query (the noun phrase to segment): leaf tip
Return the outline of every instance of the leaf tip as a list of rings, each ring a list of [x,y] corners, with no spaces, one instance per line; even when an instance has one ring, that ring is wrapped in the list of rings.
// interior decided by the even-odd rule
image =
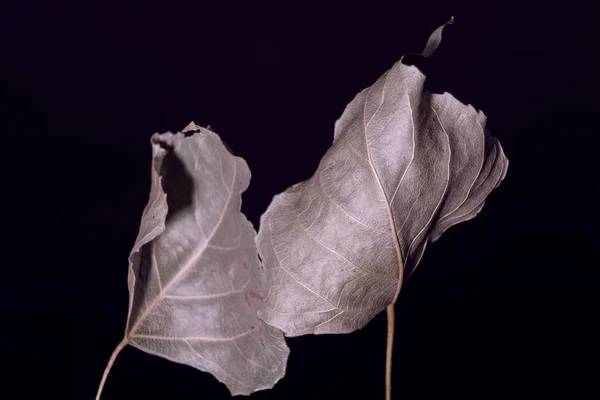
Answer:
[[[180,132],[188,136],[200,130],[200,127],[193,122],[195,121],[192,121]]]

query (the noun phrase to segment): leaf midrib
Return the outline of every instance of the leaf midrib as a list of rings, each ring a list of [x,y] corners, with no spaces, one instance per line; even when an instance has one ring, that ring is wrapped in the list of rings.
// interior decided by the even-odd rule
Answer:
[[[385,99],[385,88],[389,74],[386,74],[383,85],[380,104],[367,124],[365,116],[367,98],[365,101],[362,108],[363,116],[363,128],[365,144],[367,152],[368,163],[376,179],[377,184],[381,193],[385,200],[386,208],[388,214],[388,218],[390,222],[391,233],[397,257],[398,267],[399,272],[398,277],[397,289],[391,304],[395,303],[399,295],[403,280],[403,275],[404,265],[402,259],[402,254],[399,242],[390,202],[386,194],[377,171],[374,166],[371,158],[369,142],[367,139],[367,126],[380,109]],[[367,96],[368,98],[372,88]],[[371,88],[375,86],[374,84]]]
[[[161,300],[163,299],[171,286],[175,283],[191,268],[204,252],[220,226],[225,215],[234,191],[233,188],[237,173],[237,163],[234,159],[233,177],[232,180],[232,186],[229,190],[228,196],[224,204],[223,210],[211,233],[207,238],[204,244],[197,253],[193,254],[187,264],[170,280],[168,284],[164,286],[158,295],[137,320],[131,329],[126,334],[126,339],[130,340],[135,336],[135,332],[139,327],[140,325]]]

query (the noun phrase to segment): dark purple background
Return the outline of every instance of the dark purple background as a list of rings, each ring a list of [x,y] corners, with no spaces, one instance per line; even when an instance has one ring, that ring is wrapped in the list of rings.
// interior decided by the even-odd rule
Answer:
[[[254,174],[242,207],[255,226],[275,193],[311,176],[332,140],[334,122],[356,93],[372,83],[406,52],[421,52],[430,33],[454,14],[456,23],[446,28],[440,49],[420,66],[429,77],[425,86],[438,94],[445,91],[487,113],[489,129],[501,142],[510,161],[509,173],[476,219],[450,229],[438,243],[429,246],[417,272],[407,282],[397,304],[397,328],[393,375],[395,399],[486,399],[541,398],[561,394],[569,399],[598,398],[598,260],[590,253],[597,248],[598,142],[597,18],[579,2],[520,1],[486,2],[375,1],[303,4],[295,2],[238,5],[196,1],[132,4],[108,1],[50,1],[34,3],[4,0],[0,6],[0,117],[3,139],[5,232],[10,238],[2,267],[2,336],[3,398],[92,399],[110,353],[122,337],[127,310],[127,260],[150,189],[150,134],[181,129],[192,120],[204,126],[210,123],[235,153],[245,158]],[[255,399],[384,399],[385,314],[351,335],[305,336],[287,341],[292,349],[287,376],[270,391],[255,393]],[[208,374],[128,348],[119,357],[108,380],[103,399],[228,399],[227,388]]]

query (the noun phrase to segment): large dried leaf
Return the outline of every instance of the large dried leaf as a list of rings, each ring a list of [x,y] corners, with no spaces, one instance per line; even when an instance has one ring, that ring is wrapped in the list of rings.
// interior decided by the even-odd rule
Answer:
[[[265,291],[266,278],[257,256],[254,228],[240,211],[242,193],[249,184],[250,172],[245,161],[230,154],[215,133],[191,124],[196,133],[186,136],[182,133],[155,134],[151,139],[153,155],[151,198],[143,213],[140,230],[131,254],[129,275],[130,307],[125,341],[141,350],[209,372],[226,385],[234,396],[272,387],[284,374],[289,351],[282,333],[257,318],[257,306]]]
[[[465,105],[448,93],[432,94],[423,90],[425,77],[416,66],[403,62],[404,56],[372,86],[362,91],[355,97],[335,124],[333,144],[322,159],[316,172],[310,179],[295,185],[275,197],[263,216],[257,240],[259,252],[268,273],[269,292],[259,310],[259,317],[291,337],[305,334],[346,333],[360,328],[386,307],[396,301],[403,279],[416,268],[428,242],[436,241],[448,227],[472,218],[482,209],[486,197],[504,178],[508,164],[500,143],[485,130],[486,116],[469,105]],[[434,32],[421,56],[429,56],[440,43],[441,27]]]

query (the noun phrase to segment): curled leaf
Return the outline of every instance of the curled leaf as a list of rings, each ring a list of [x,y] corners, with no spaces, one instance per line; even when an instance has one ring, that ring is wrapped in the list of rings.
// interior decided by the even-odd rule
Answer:
[[[289,351],[282,333],[257,318],[258,301],[265,295],[266,278],[257,256],[254,228],[241,212],[241,194],[249,184],[250,172],[244,160],[229,153],[217,134],[191,123],[183,132],[152,135],[152,184],[149,202],[143,212],[139,233],[129,257],[130,264],[128,280],[130,303],[125,338],[109,363],[109,368],[119,349],[128,343],[148,353],[209,372],[226,385],[234,396],[272,387],[284,374]]]
[[[416,66],[405,64],[402,58],[372,86],[358,93],[335,124],[333,144],[322,159],[316,172],[310,179],[295,185],[275,197],[262,217],[257,243],[268,276],[269,292],[259,309],[259,317],[290,336],[309,334],[347,333],[362,327],[377,314],[396,301],[404,278],[416,268],[428,243],[436,240],[451,226],[474,217],[481,209],[487,196],[504,178],[508,164],[500,143],[487,132],[485,115],[447,93],[431,94],[423,90],[425,77]],[[441,39],[441,27],[434,32],[421,56],[426,57],[438,46]]]

